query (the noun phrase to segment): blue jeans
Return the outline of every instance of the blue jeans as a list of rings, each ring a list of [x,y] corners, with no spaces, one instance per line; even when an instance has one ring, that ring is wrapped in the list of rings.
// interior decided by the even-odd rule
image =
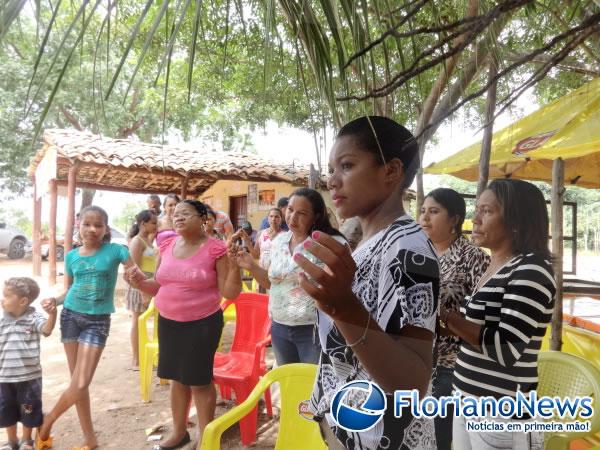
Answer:
[[[89,346],[98,347],[105,347],[110,330],[111,318],[110,314],[105,314],[95,315],[76,312],[63,307],[60,318],[61,340],[63,344],[66,343],[78,342]]]
[[[438,450],[451,450],[454,409],[453,405],[448,405],[448,413],[445,418],[439,417],[434,417],[435,432]],[[435,398],[439,398],[443,396],[451,396],[453,388],[452,383],[454,370],[446,367],[438,366],[434,369],[432,387],[432,394]]]
[[[293,363],[305,363],[318,364],[320,353],[320,346],[316,337],[314,325],[306,325],[290,326],[277,323],[273,320],[271,329],[272,345],[278,366]]]

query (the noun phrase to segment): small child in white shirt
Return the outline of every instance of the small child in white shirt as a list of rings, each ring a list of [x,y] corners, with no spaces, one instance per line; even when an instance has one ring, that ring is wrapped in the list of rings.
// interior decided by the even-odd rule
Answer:
[[[42,407],[42,371],[40,361],[40,335],[49,336],[55,326],[57,315],[55,298],[44,300],[41,305],[48,315],[48,318],[38,312],[30,304],[39,296],[40,288],[34,280],[26,277],[14,277],[5,281],[1,303],[3,311],[0,317],[0,428],[6,428],[8,442],[0,445],[0,450],[33,450],[32,429],[41,425],[43,420]],[[22,423],[22,438],[20,443],[17,436],[17,421]]]

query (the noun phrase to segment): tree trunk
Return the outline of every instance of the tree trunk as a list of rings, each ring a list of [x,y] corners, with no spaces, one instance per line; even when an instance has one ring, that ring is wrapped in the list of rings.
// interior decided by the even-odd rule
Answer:
[[[489,27],[489,31],[482,40],[475,44],[475,48],[469,60],[460,73],[456,82],[448,88],[446,95],[439,101],[429,121],[429,128],[426,129],[422,136],[423,146],[427,143],[435,133],[451,108],[456,104],[463,95],[469,85],[476,77],[481,69],[485,67],[489,60],[488,56],[495,43],[498,36],[508,22],[510,15],[506,14],[500,20],[496,21]],[[423,174],[422,167],[417,173],[417,211],[420,209],[424,196],[422,181]]]
[[[83,190],[82,188],[82,199],[81,206],[80,210],[81,210],[86,207],[91,205],[93,201],[93,199],[95,195],[96,190],[92,189],[88,189],[84,188]]]
[[[552,247],[552,252],[554,256],[554,268],[556,284],[555,304],[552,318],[551,331],[550,350],[560,351],[562,347],[563,294],[563,211],[565,187],[564,186],[564,162],[560,157],[553,161],[552,178],[551,225]]]
[[[495,113],[497,86],[497,82],[493,82],[490,87],[487,94],[486,117],[486,123],[480,157],[479,172],[479,176],[476,196],[479,197],[482,192],[486,189],[489,176],[489,166],[491,153],[494,118]],[[497,62],[493,56],[490,62],[488,80],[492,80],[496,77],[497,71]]]
[[[427,98],[423,104],[420,115],[418,119],[415,132],[419,145],[419,168],[417,172],[417,211],[419,211],[424,200],[423,175],[422,163],[425,149],[425,142],[422,135],[425,128],[429,123],[442,92],[446,86],[455,68],[462,51],[448,58],[444,63],[437,78],[432,87]],[[479,8],[479,0],[470,0],[465,17],[466,18],[476,16]],[[461,45],[467,37],[467,33],[464,33],[455,38],[452,44],[455,47]]]

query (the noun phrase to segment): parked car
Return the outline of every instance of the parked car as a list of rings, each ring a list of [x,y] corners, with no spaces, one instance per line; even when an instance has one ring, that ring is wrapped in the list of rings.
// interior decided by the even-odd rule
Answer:
[[[4,253],[11,259],[19,259],[25,257],[25,248],[28,244],[28,240],[23,232],[6,226],[6,224],[2,222],[0,225],[0,253]]]
[[[111,226],[110,228],[111,234],[111,242],[115,243],[120,244],[126,247],[128,246],[127,238],[125,233]],[[57,236],[56,255],[57,261],[64,261],[64,236]],[[47,240],[42,241],[41,250],[42,259],[47,259],[49,255],[49,244]],[[76,243],[77,241],[77,231],[74,232],[73,242]]]

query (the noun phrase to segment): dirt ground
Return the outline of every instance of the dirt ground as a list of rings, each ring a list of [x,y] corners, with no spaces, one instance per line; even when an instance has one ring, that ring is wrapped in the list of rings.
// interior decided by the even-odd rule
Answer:
[[[117,291],[117,311],[112,317],[110,336],[90,389],[94,424],[101,449],[149,449],[158,442],[147,441],[146,429],[164,424],[165,429],[159,433],[166,437],[171,426],[169,399],[169,386],[156,384],[158,379],[154,378],[155,384],[152,389],[152,402],[142,403],[139,385],[139,372],[130,370],[131,357],[129,340],[130,316],[124,306],[124,285],[119,283]],[[42,340],[43,394],[44,410],[50,409],[69,382],[68,367],[60,339],[58,323],[52,335]],[[58,420],[52,432],[56,450],[70,450],[83,444],[75,407],[71,409]],[[274,391],[275,418],[269,419],[262,407],[259,413],[258,436],[254,448],[261,449],[274,448],[277,431],[277,395]],[[0,255],[0,283],[12,276],[32,276],[31,260],[11,261]],[[223,436],[222,449],[242,449],[238,426],[234,425]],[[48,285],[44,277],[39,277],[38,281],[42,289],[41,299],[56,294]],[[219,396],[216,413],[217,417],[235,405],[232,401],[222,401]],[[224,347],[229,345],[234,327],[229,323],[225,328]],[[192,443],[183,448],[189,450],[195,448],[197,433],[195,428],[190,428]],[[0,443],[6,441],[5,431],[0,429]],[[191,410],[190,421],[196,424],[195,409]],[[48,266],[43,262],[43,275],[47,274]],[[269,348],[268,361],[272,365],[273,358]],[[58,272],[62,272],[62,264],[59,263]]]

